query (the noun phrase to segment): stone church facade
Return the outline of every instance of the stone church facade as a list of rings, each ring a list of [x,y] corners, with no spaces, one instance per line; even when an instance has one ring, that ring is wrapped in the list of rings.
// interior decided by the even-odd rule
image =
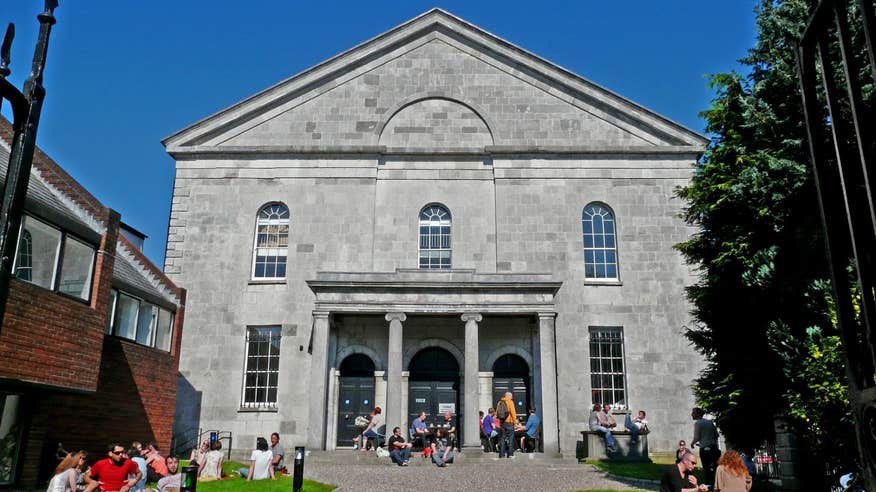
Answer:
[[[447,409],[459,416],[463,445],[478,446],[478,411],[494,406],[498,395],[512,390],[520,413],[533,406],[542,417],[543,451],[573,453],[594,402],[610,402],[617,413],[647,409],[651,426],[650,449],[669,450],[690,434],[691,383],[702,363],[680,333],[689,319],[683,288],[694,280],[674,246],[693,232],[677,217],[683,205],[673,191],[687,182],[706,141],[702,136],[437,8],[424,14],[168,137],[163,143],[177,162],[165,270],[170,279],[188,290],[187,328],[183,336],[176,427],[179,436],[198,428],[232,431],[236,449],[251,449],[256,437],[280,431],[286,444],[328,450],[352,445],[353,418],[381,405],[387,428],[408,426],[421,409],[432,419]]]

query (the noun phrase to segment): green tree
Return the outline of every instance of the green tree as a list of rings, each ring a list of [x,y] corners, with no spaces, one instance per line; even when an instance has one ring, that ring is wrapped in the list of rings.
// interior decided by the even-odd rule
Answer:
[[[749,73],[723,73],[710,78],[716,96],[710,108],[701,114],[713,139],[701,160],[690,185],[679,190],[678,195],[687,201],[685,219],[701,231],[678,247],[689,263],[699,267],[700,281],[687,290],[695,322],[685,333],[708,362],[705,370],[696,381],[694,389],[699,404],[717,416],[718,424],[730,444],[745,451],[774,439],[773,418],[788,416],[813,464],[800,469],[811,473],[806,482],[814,490],[824,487],[825,467],[840,470],[854,466],[855,440],[846,390],[843,357],[827,282],[828,275],[815,188],[811,174],[794,48],[816,1],[812,0],[762,0],[757,9],[757,42],[742,61]]]

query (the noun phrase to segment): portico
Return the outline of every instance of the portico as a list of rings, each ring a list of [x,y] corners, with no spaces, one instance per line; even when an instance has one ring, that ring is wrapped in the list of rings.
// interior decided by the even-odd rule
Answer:
[[[438,270],[400,269],[393,273],[344,273],[322,272],[306,283],[316,296],[310,343],[311,367],[308,446],[320,449],[334,449],[338,444],[338,422],[344,421],[338,406],[340,367],[345,358],[353,354],[363,354],[374,360],[374,397],[369,406],[383,406],[387,432],[396,426],[406,429],[410,426],[411,405],[420,405],[428,413],[437,413],[435,405],[427,403],[428,398],[408,400],[413,359],[429,350],[458,363],[459,375],[445,370],[444,400],[460,397],[460,406],[453,407],[461,432],[459,439],[463,447],[479,447],[478,410],[486,410],[494,396],[486,393],[492,386],[492,367],[484,365],[507,353],[518,357],[521,352],[531,361],[531,384],[527,391],[543,420],[544,452],[559,452],[557,397],[554,297],[562,284],[543,274],[479,274],[472,270]],[[525,398],[520,399],[518,411],[525,411]],[[412,379],[424,380],[423,374],[415,374]]]

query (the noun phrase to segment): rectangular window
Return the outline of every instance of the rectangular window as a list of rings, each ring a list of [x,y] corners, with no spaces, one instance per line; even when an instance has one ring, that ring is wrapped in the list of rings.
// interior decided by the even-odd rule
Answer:
[[[89,245],[68,236],[65,241],[58,291],[84,300],[89,299],[95,250]]]
[[[139,300],[133,297],[120,293],[118,294],[117,307],[114,319],[113,331],[118,336],[132,340],[135,340],[139,306]]]
[[[171,348],[173,314],[165,309],[159,309],[155,335],[155,341],[154,346],[161,350],[170,352]]]
[[[89,301],[94,267],[95,248],[89,244],[75,238],[48,224],[29,216],[24,215],[16,258],[14,274],[19,279],[30,282],[44,288],[52,290],[87,301]]]
[[[107,333],[135,341],[139,344],[157,348],[164,351],[170,351],[171,347],[174,312],[165,309],[135,297],[113,289],[110,301],[110,328],[107,329]]]
[[[276,408],[277,397],[281,331],[280,327],[248,327],[246,335],[246,354],[242,400],[242,407],[249,408]]]
[[[592,401],[594,403],[608,404],[615,408],[625,409],[627,405],[625,378],[623,328],[590,327],[590,362]]]
[[[0,485],[14,484],[16,478],[17,464],[22,447],[21,443],[23,419],[22,396],[14,394],[0,393],[0,442],[2,446],[0,450]]]
[[[108,305],[109,313],[107,321],[106,330],[106,334],[112,334],[114,321],[115,316],[118,293],[114,288],[111,292],[110,299]]]
[[[62,240],[62,235],[61,231],[29,216],[23,216],[22,228],[17,258],[16,277],[25,280],[47,289],[53,289],[59,251]]]

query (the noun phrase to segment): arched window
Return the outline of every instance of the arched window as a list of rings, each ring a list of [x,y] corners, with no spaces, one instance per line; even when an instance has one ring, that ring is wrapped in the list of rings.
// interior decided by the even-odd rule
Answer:
[[[22,280],[28,281],[32,281],[32,235],[28,230],[23,229],[16,268],[16,277]]]
[[[264,206],[258,213],[256,228],[253,267],[253,278],[264,279],[274,279],[285,278],[288,249],[288,243],[290,216],[288,208],[284,204],[275,203]]]
[[[451,269],[451,216],[449,211],[441,205],[428,205],[419,213],[419,269]]]
[[[618,273],[615,220],[612,212],[607,206],[595,203],[585,206],[582,216],[585,274],[585,279],[618,279]]]

